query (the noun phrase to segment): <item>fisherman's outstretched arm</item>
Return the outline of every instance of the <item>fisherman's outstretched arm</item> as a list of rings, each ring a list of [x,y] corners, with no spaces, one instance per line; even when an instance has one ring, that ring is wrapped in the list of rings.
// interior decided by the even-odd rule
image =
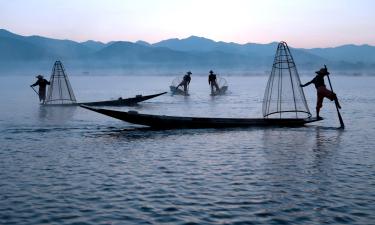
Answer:
[[[32,87],[37,86],[39,84],[39,80],[37,80],[34,84],[30,85]]]
[[[313,82],[311,81],[308,82],[304,84],[299,85],[302,87],[304,87],[309,85]]]

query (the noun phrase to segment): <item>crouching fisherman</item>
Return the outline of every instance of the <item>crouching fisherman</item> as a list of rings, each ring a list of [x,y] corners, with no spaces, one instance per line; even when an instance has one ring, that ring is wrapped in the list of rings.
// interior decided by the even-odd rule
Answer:
[[[50,82],[45,79],[44,79],[42,75],[39,75],[35,77],[38,79],[34,84],[30,85],[30,87],[39,86],[39,91],[38,93],[40,102],[44,103],[45,102],[46,94],[46,86],[51,84],[50,83]]]
[[[188,93],[188,85],[189,85],[191,80],[191,76],[189,75],[193,74],[189,71],[184,75],[183,79],[180,84],[179,83],[176,87],[177,90],[180,86],[183,86],[184,88],[185,95],[189,94]]]
[[[315,86],[317,90],[317,101],[316,110],[317,118],[320,118],[319,113],[323,105],[323,102],[324,96],[332,101],[335,101],[336,106],[341,109],[341,107],[338,101],[336,94],[330,90],[327,89],[325,85],[324,76],[328,75],[330,74],[327,69],[328,68],[322,68],[314,73],[318,74],[309,82],[308,82],[300,87],[304,87],[309,85],[313,83]]]
[[[217,83],[217,79],[216,74],[214,74],[212,70],[209,71],[208,82],[211,87],[211,94],[212,94],[216,93],[214,91],[214,87],[216,92],[220,89]]]

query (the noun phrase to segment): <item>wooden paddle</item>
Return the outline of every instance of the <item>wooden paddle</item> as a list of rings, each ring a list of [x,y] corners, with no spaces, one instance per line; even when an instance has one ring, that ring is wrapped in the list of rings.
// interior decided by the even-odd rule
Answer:
[[[35,90],[33,86],[30,86],[38,96],[39,96],[39,93]]]
[[[340,112],[337,104],[338,100],[339,99],[337,99],[337,103],[335,100],[335,104],[338,116],[340,122],[341,128],[344,128],[345,126]],[[334,92],[332,87],[329,75],[328,73],[327,76],[329,83],[331,91]],[[326,65],[324,65],[326,70],[327,71],[328,71]],[[337,98],[337,96],[335,97]]]

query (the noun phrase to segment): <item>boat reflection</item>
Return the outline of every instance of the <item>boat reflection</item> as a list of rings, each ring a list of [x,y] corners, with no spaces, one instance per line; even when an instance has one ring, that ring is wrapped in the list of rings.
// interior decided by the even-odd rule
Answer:
[[[38,119],[39,121],[44,123],[61,124],[65,123],[72,120],[73,117],[77,108],[76,106],[71,107],[57,106],[50,106],[46,107],[44,106],[40,106],[38,110]]]

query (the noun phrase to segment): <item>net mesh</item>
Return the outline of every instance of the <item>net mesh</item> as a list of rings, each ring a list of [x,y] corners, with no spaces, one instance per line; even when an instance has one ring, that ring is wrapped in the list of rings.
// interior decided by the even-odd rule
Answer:
[[[183,77],[178,77],[174,78],[171,84],[171,86],[175,87],[179,85],[183,80]]]
[[[218,85],[220,88],[224,87],[228,87],[228,83],[227,83],[226,79],[223,78],[219,76],[218,75],[216,81]]]
[[[301,82],[299,76],[296,66],[288,46],[286,42],[280,42],[278,45],[271,73],[267,84],[263,101],[263,116],[266,118],[300,118],[311,117],[311,116],[303,90],[300,86]]]
[[[50,80],[50,85],[48,91],[47,98],[45,102],[45,104],[72,104],[76,103],[76,99],[74,95],[73,91],[68,78],[66,74],[63,66],[61,62],[60,61],[56,61],[53,68],[52,73]]]

